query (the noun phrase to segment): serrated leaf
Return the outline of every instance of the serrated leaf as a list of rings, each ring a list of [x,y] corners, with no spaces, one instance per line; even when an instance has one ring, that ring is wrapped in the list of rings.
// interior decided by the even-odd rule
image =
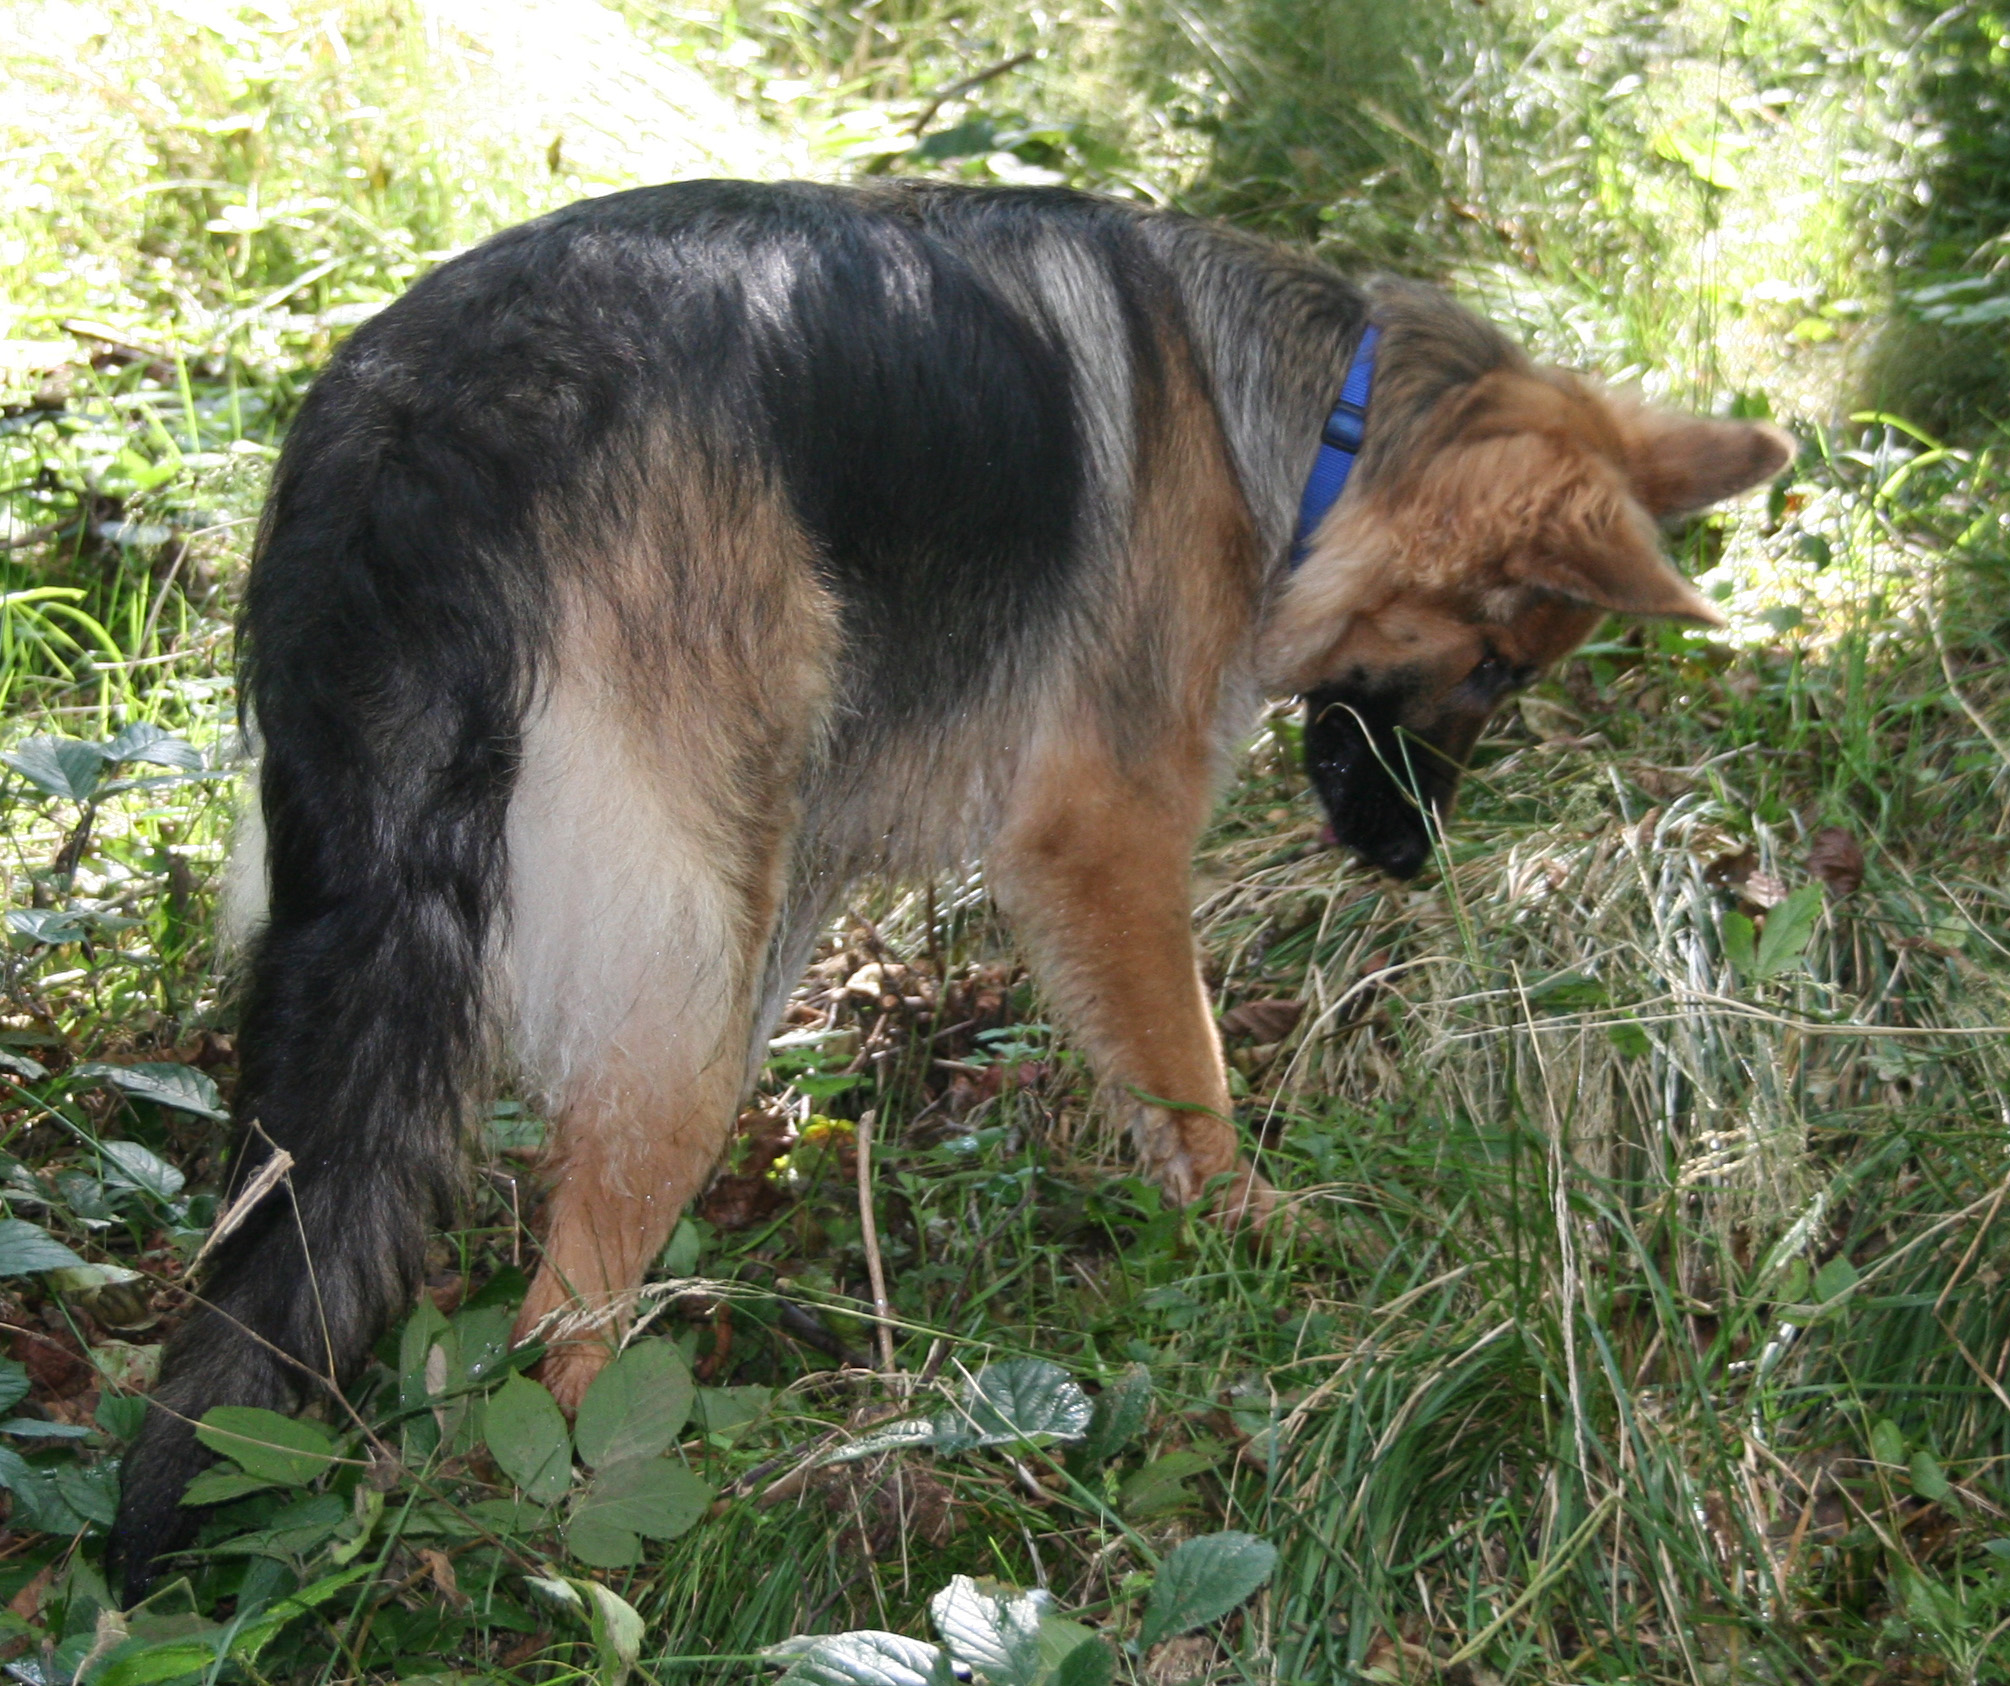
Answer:
[[[1732,911],[1722,914],[1721,925],[1722,944],[1725,956],[1739,976],[1749,978],[1756,975],[1756,933],[1752,920],[1742,913]]]
[[[1026,1592],[994,1582],[982,1582],[960,1574],[928,1602],[934,1628],[954,1658],[972,1668],[993,1686],[1033,1686],[1043,1669],[1038,1636],[1041,1622],[1053,1610],[1053,1598],[1044,1592]]]
[[[520,1375],[511,1375],[488,1397],[484,1417],[486,1442],[498,1466],[533,1502],[549,1504],[563,1495],[571,1480],[571,1443],[562,1412],[546,1388]]]
[[[1796,890],[1769,912],[1757,946],[1754,975],[1761,978],[1771,978],[1799,961],[1811,938],[1823,905],[1823,893],[1819,884],[1807,884]]]
[[[57,1490],[66,1504],[78,1515],[108,1528],[114,1520],[117,1508],[119,1484],[117,1466],[110,1463],[86,1465],[71,1462],[56,1465],[50,1472]]]
[[[1006,1360],[983,1368],[968,1386],[961,1412],[940,1412],[933,1420],[937,1449],[947,1452],[997,1444],[1040,1443],[1081,1438],[1089,1428],[1094,1409],[1083,1390],[1063,1369],[1045,1359]]]
[[[1267,1581],[1274,1570],[1278,1555],[1271,1543],[1243,1532],[1225,1531],[1186,1540],[1168,1554],[1154,1583],[1138,1642],[1145,1651],[1165,1639],[1184,1633],[1231,1612]]]
[[[1074,1456],[1083,1465],[1103,1463],[1123,1452],[1147,1425],[1154,1394],[1150,1370],[1142,1364],[1131,1366],[1096,1398],[1087,1435]]]
[[[63,1423],[31,1418],[0,1419],[0,1433],[27,1439],[85,1439],[93,1431],[85,1425]]]
[[[334,1460],[332,1435],[320,1424],[256,1407],[218,1406],[205,1413],[195,1432],[199,1442],[231,1460],[248,1473],[288,1486],[304,1486],[326,1470]]]
[[[639,1341],[618,1355],[589,1385],[575,1421],[575,1439],[581,1458],[595,1468],[658,1455],[671,1445],[690,1416],[696,1384],[682,1355],[667,1339]]]
[[[131,1141],[111,1141],[100,1144],[103,1156],[117,1167],[117,1175],[106,1179],[115,1184],[121,1182],[163,1201],[172,1200],[185,1186],[184,1174],[160,1156],[140,1143]]]
[[[74,1085],[82,1086],[94,1082],[109,1085],[135,1097],[218,1121],[228,1121],[216,1084],[198,1069],[173,1062],[142,1062],[124,1066],[100,1062],[88,1062],[76,1067],[69,1075]]]
[[[865,1630],[818,1638],[804,1648],[790,1652],[790,1665],[776,1686],[938,1686],[945,1654],[933,1644],[884,1631]]]
[[[187,772],[202,771],[202,754],[184,738],[150,722],[134,722],[96,748],[104,761],[109,763],[138,762],[171,767]]]
[[[254,1492],[267,1490],[277,1484],[273,1481],[227,1465],[221,1465],[204,1471],[190,1481],[179,1503],[185,1506],[197,1507],[226,1503]]]
[[[72,1250],[52,1237],[40,1226],[23,1219],[0,1219],[0,1277],[81,1266],[84,1261]]]
[[[1,761],[46,794],[75,801],[85,801],[96,791],[106,772],[106,763],[98,745],[66,737],[40,736],[29,739],[12,752],[0,756]]]
[[[655,1456],[613,1464],[598,1473],[586,1491],[575,1514],[575,1522],[590,1517],[652,1539],[668,1540],[685,1533],[702,1517],[716,1496],[712,1487],[681,1464]]]

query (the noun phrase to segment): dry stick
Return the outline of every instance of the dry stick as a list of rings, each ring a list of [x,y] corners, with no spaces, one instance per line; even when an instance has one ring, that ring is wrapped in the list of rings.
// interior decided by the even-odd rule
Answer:
[[[943,105],[960,98],[987,82],[1036,58],[1038,50],[1027,50],[957,81],[932,98],[915,120],[909,131],[910,135],[918,139]]]
[[[872,1295],[882,1373],[890,1378],[895,1370],[891,1317],[872,1195],[871,1135],[875,1116],[872,1109],[867,1109],[857,1122],[855,1137],[858,1201],[863,1243]]]
[[[251,1179],[216,1220],[184,1275],[192,1277],[211,1251],[242,1225],[251,1212],[293,1168],[295,1161],[289,1151],[279,1147],[259,1168]]]

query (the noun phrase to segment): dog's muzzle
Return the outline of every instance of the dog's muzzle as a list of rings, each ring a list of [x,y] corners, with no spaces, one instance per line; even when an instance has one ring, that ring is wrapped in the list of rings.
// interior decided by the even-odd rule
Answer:
[[[1429,860],[1436,825],[1449,813],[1461,770],[1457,761],[1423,735],[1399,725],[1402,693],[1353,687],[1327,687],[1306,696],[1304,753],[1307,774],[1329,817],[1334,842],[1359,854],[1368,863],[1402,880],[1414,877]]]

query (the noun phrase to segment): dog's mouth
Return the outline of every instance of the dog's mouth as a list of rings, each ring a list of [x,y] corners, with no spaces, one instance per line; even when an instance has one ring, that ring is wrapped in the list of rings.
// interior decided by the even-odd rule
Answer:
[[[1337,685],[1307,694],[1304,745],[1306,772],[1328,815],[1325,840],[1358,853],[1369,864],[1402,880],[1414,877],[1429,860],[1438,824],[1449,813],[1461,770],[1458,761],[1424,737],[1400,726],[1403,692]]]

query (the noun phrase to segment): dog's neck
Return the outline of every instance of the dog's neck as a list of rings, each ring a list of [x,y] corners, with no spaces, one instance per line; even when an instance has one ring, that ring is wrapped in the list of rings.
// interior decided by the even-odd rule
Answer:
[[[1322,428],[1320,446],[1302,495],[1291,558],[1294,569],[1304,560],[1314,533],[1343,492],[1364,442],[1368,403],[1373,383],[1376,347],[1382,330],[1370,324],[1363,332],[1335,404]]]

